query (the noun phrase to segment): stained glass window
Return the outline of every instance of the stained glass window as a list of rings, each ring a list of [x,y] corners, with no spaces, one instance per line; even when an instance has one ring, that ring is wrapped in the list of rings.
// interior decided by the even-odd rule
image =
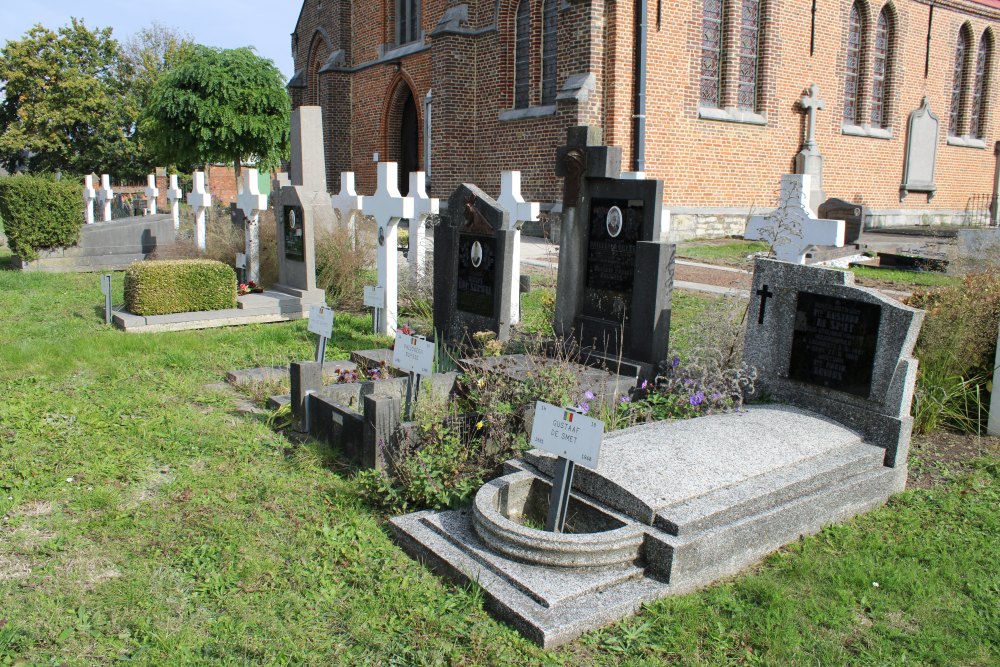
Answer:
[[[722,0],[705,0],[702,27],[701,73],[700,96],[700,101],[703,106],[712,107],[720,107],[722,24],[722,14],[723,4]]]
[[[960,32],[956,50],[953,78],[952,95],[949,122],[949,135],[954,136],[960,135],[960,117],[963,79],[966,55],[969,50],[969,33],[964,27]]]
[[[516,11],[515,56],[515,79],[514,108],[527,108],[530,103],[530,63],[531,41],[531,19],[530,0],[520,0]]]
[[[855,126],[858,122],[859,114],[859,88],[861,53],[861,46],[863,26],[859,4],[854,2],[850,10],[848,30],[848,41],[846,57],[845,72],[844,122]]]
[[[402,45],[419,39],[420,35],[419,21],[420,17],[419,4],[419,0],[396,0],[397,13],[396,18],[397,44]]]
[[[542,73],[542,104],[555,104],[557,91],[557,70],[558,34],[557,26],[558,6],[558,0],[545,0],[543,7],[543,22]]]
[[[985,129],[983,119],[984,92],[986,87],[986,79],[987,65],[990,59],[991,51],[990,37],[989,33],[984,33],[981,38],[977,55],[975,79],[972,104],[970,112],[970,136],[977,138],[983,138]]]
[[[755,111],[757,106],[757,91],[760,19],[760,0],[743,0],[741,15],[739,74],[739,85],[737,99],[738,108],[746,110]]]
[[[886,127],[888,123],[886,108],[886,93],[888,77],[888,53],[890,37],[890,21],[885,7],[879,15],[876,27],[872,76],[871,123],[872,127]]]

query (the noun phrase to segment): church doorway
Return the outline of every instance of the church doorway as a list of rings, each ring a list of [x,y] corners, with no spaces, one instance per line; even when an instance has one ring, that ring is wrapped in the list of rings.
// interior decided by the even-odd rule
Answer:
[[[409,195],[409,173],[419,170],[419,143],[418,116],[416,104],[412,92],[409,87],[405,86],[406,90],[402,106],[399,128],[399,153],[400,157],[399,178],[399,190],[403,196]]]

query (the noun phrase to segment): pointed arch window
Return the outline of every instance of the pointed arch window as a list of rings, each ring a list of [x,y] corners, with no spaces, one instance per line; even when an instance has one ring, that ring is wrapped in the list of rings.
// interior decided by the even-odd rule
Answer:
[[[972,100],[970,112],[970,136],[977,139],[984,139],[985,117],[984,109],[986,100],[988,64],[992,59],[992,45],[991,34],[987,31],[981,36],[977,55],[975,76]]]
[[[700,102],[702,106],[716,108],[721,107],[721,72],[722,38],[722,16],[723,5],[722,0],[704,0],[704,8],[702,26]]]
[[[967,58],[971,50],[971,35],[966,25],[960,31],[956,47],[951,96],[951,103],[949,119],[949,135],[954,136],[961,136],[961,114],[963,85]]]
[[[860,7],[858,2],[853,2],[850,11],[848,25],[848,39],[845,68],[844,122],[850,125],[857,125],[859,118],[859,102],[861,63],[861,54],[863,27],[863,21]]]
[[[737,101],[737,107],[742,110],[756,111],[757,105],[757,92],[760,36],[760,18],[761,0],[743,0],[741,10],[739,69],[739,83]]]
[[[515,52],[514,73],[515,77],[514,108],[519,109],[527,108],[530,104],[530,63],[531,41],[531,13],[530,0],[520,0],[516,10],[515,27]]]
[[[542,49],[542,90],[541,101],[543,105],[553,104],[556,102],[557,90],[558,38],[558,0],[544,0],[543,6]]]
[[[887,90],[890,77],[888,56],[890,43],[893,37],[891,20],[888,14],[887,8],[883,8],[877,19],[874,45],[872,79],[871,114],[871,126],[879,128],[887,127],[889,123],[887,109]]]

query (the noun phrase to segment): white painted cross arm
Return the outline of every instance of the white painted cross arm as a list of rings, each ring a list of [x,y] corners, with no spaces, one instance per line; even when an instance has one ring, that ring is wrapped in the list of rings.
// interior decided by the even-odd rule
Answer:
[[[205,179],[205,173],[200,171],[193,172],[193,181],[192,190],[187,197],[187,203],[194,208],[209,208],[212,204],[212,195],[206,190]]]
[[[428,197],[426,190],[426,173],[421,171],[411,172],[409,176],[409,196],[413,198],[414,202],[414,208],[413,219],[417,221],[421,220],[429,215],[435,215],[439,213],[440,209],[440,204],[439,199]]]
[[[540,205],[536,202],[525,202],[521,194],[521,173],[517,171],[506,171],[501,173],[501,192],[497,202],[499,206],[509,213],[509,224],[513,229],[518,222],[532,222],[538,219],[540,211]]]
[[[414,197],[402,197],[398,188],[398,165],[394,162],[379,162],[378,167],[378,183],[376,191],[373,196],[365,198],[364,205],[364,214],[373,216],[380,226],[384,226],[394,220],[409,219],[413,217],[415,208]]]
[[[259,212],[267,210],[268,197],[260,192],[258,169],[243,169],[243,191],[237,196],[237,206],[244,214],[247,218],[251,218]]]
[[[159,195],[159,190],[156,185],[156,176],[151,174],[147,176],[147,186],[144,191],[147,201],[146,209],[149,215],[155,215],[157,212],[157,199]]]
[[[357,195],[355,184],[355,176],[354,172],[341,172],[341,188],[339,193],[331,196],[331,206],[340,213],[342,219],[348,218],[356,211],[362,211],[365,197]]]

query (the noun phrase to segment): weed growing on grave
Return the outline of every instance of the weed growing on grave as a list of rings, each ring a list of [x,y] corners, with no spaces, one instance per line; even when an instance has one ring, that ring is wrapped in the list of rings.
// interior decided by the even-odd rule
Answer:
[[[333,230],[316,230],[315,238],[316,248],[317,286],[326,292],[328,302],[337,309],[355,309],[360,308],[366,280],[366,272],[373,262],[374,257],[370,246],[359,242],[350,230],[340,228]]]
[[[924,309],[927,313],[915,351],[920,367],[913,411],[917,432],[930,432],[945,427],[969,433],[982,433],[988,413],[987,407],[993,374],[998,326],[1000,322],[1000,270],[992,269],[982,273],[968,275],[961,285],[930,291],[917,292],[909,301],[909,305]]]

